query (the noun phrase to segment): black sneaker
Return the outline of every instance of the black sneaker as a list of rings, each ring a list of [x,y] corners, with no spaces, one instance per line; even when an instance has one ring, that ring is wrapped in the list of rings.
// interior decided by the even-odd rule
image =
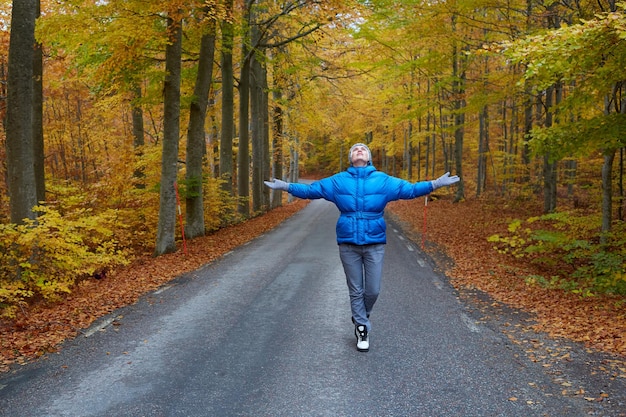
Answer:
[[[362,325],[355,325],[355,333],[357,340],[357,350],[360,352],[368,352],[369,350],[368,332],[366,326]]]

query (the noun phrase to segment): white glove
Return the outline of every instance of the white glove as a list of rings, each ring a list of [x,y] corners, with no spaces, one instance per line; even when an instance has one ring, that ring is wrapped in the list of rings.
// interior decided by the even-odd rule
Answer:
[[[451,177],[449,172],[448,172],[443,175],[435,180],[431,181],[433,191],[441,187],[451,185],[459,181],[461,179],[457,176],[456,175],[452,176]]]
[[[270,188],[279,190],[288,191],[290,183],[278,179],[274,179],[271,181],[264,181],[264,184]]]

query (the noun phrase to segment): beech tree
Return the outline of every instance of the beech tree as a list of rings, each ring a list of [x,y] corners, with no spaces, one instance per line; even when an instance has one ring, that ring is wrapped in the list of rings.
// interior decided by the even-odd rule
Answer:
[[[454,42],[452,46],[452,80],[451,87],[453,98],[454,138],[455,171],[457,175],[463,178],[463,150],[465,123],[465,111],[466,101],[465,97],[466,87],[466,68],[467,56],[463,51],[469,48],[459,47],[458,43]],[[464,181],[462,178],[458,184],[455,198],[455,202],[461,201],[465,197],[464,188]],[[451,17],[452,31],[454,35],[458,38],[456,31],[456,16],[454,13]]]
[[[45,156],[44,136],[43,115],[43,48],[40,42],[36,42],[33,53],[33,132],[34,164],[37,202],[44,202],[46,199],[45,168],[44,162]],[[41,12],[40,0],[36,1],[36,16],[39,17]]]
[[[234,84],[233,61],[234,33],[234,23],[233,0],[225,0],[226,16],[221,24],[222,34],[221,57],[221,74],[222,86],[221,93],[222,101],[221,124],[219,171],[221,180],[223,180],[223,188],[227,191],[229,195],[233,195],[233,148],[234,126]]]
[[[239,199],[238,212],[246,218],[250,216],[250,146],[249,131],[250,81],[251,43],[250,20],[250,10],[255,0],[245,0],[243,8],[241,38],[241,59],[238,90],[239,92],[239,147],[237,157],[237,188]]]
[[[186,220],[185,235],[189,238],[205,235],[203,185],[203,160],[206,154],[205,143],[205,123],[209,92],[212,81],[216,35],[215,31],[216,23],[214,18],[209,15],[209,10],[205,9],[201,18],[202,35],[200,42],[200,48],[197,72],[193,98],[190,107],[189,123],[187,139],[186,168],[186,181],[187,185],[185,211],[186,209]]]
[[[264,149],[263,108],[263,81],[265,76],[263,67],[261,62],[262,58],[262,54],[257,46],[251,50],[252,54],[250,62],[250,115],[252,158],[252,209],[255,213],[261,211],[265,201],[264,197],[263,181],[269,173],[264,171],[264,161],[269,158],[269,153]],[[253,24],[251,34],[252,44],[256,45],[260,42],[261,36],[261,29],[257,24]],[[252,16],[256,16],[253,12]]]
[[[177,203],[175,185],[177,180],[180,125],[180,93],[182,42],[182,19],[179,11],[173,11],[168,17],[167,29],[170,40],[167,45],[165,53],[166,65],[166,73],[163,86],[163,121],[164,125],[162,152],[159,216],[154,256],[176,251],[175,239]]]
[[[35,25],[39,9],[39,0],[15,0],[13,4],[11,19],[11,32],[9,50],[7,89],[6,135],[8,181],[10,198],[11,223],[21,224],[25,218],[34,219],[36,216],[33,209],[38,203],[37,177],[36,173],[43,165],[40,139],[35,140],[34,122],[40,120],[41,116],[34,117],[35,103],[35,71],[34,66],[36,54]]]

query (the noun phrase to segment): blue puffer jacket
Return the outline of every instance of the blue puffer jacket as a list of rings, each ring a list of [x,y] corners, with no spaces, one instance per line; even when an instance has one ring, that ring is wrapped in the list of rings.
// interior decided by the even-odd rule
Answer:
[[[430,181],[411,183],[376,170],[371,164],[365,167],[357,167],[351,166],[345,171],[315,182],[309,185],[296,183],[289,184],[289,193],[297,197],[305,199],[317,199],[322,198],[334,203],[341,213],[336,226],[337,244],[346,243],[357,245],[362,245],[386,243],[386,226],[384,218],[384,208],[388,202],[401,199],[411,199],[428,194],[432,191],[432,185]]]

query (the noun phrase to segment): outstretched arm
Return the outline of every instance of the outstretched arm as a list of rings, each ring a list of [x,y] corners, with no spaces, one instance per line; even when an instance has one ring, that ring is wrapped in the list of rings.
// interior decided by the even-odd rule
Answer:
[[[390,201],[401,199],[411,199],[426,195],[432,192],[438,188],[451,185],[459,181],[459,176],[450,176],[449,172],[433,181],[422,181],[413,183],[393,177],[389,177],[391,181],[395,181],[394,185],[389,188],[396,190],[396,194],[390,194]]]
[[[264,181],[265,185],[272,189],[287,191],[295,197],[306,199],[316,199],[323,198],[330,201],[333,201],[333,184],[330,177],[315,182],[309,185],[308,184],[294,183],[289,183],[278,179],[274,179],[270,181]]]

